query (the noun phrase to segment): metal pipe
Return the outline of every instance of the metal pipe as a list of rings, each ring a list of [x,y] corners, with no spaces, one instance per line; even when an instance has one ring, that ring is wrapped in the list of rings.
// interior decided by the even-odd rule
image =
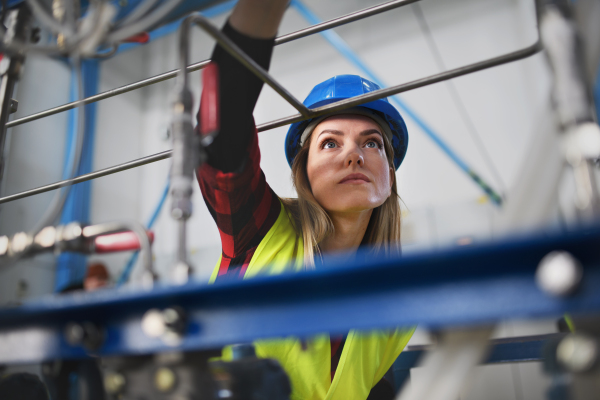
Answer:
[[[314,116],[318,116],[352,107],[382,98],[468,74],[529,57],[543,49],[539,40],[532,45],[520,50],[487,60],[462,67],[403,84],[371,92],[367,94],[348,99],[310,110]],[[62,181],[0,198],[0,204],[56,189],[71,184],[83,182],[164,159],[171,157],[172,150],[166,151],[77,177],[71,180]],[[306,119],[301,114],[297,114],[256,126],[258,131],[262,132]]]
[[[122,94],[147,86],[177,77],[178,70],[173,70],[168,72],[149,78],[100,93],[96,95],[88,97],[79,101],[68,103],[57,107],[33,114],[11,121],[6,124],[7,128],[12,127],[46,117],[75,108],[81,105],[85,105]],[[187,67],[187,71],[191,72],[199,70],[209,64],[210,60],[207,60],[192,64]]]
[[[5,125],[8,128],[16,126],[75,108],[81,105],[89,104],[157,83],[174,78],[178,75],[178,70],[172,70],[162,74],[100,93],[78,101],[65,104],[57,107],[33,114],[9,122]],[[299,30],[279,37],[275,39],[275,45],[283,44],[298,39],[371,16],[396,8],[413,3],[420,0],[395,0],[384,4],[369,8]],[[211,60],[205,60],[189,65],[187,68],[188,73],[203,69]]]
[[[78,176],[72,179],[64,180],[15,194],[0,198],[0,204],[16,200],[38,194],[58,189],[66,186],[83,182],[98,178],[154,162],[166,159],[172,156],[172,149],[149,156],[144,157],[121,164],[116,165],[105,169]]]
[[[82,233],[86,238],[91,238],[110,233],[119,232],[130,230],[137,236],[140,246],[140,252],[142,255],[142,266],[144,270],[144,273],[142,277],[142,283],[147,287],[154,283],[156,276],[154,272],[151,248],[151,244],[145,229],[141,224],[135,221],[118,221],[84,227]]]
[[[191,267],[187,261],[186,231],[187,227],[187,220],[192,216],[192,202],[194,171],[198,166],[199,154],[199,148],[195,140],[197,136],[194,131],[192,112],[193,104],[193,97],[189,89],[188,74],[186,70],[188,63],[190,40],[190,28],[198,20],[199,16],[194,14],[186,18],[180,26],[178,48],[179,46],[179,73],[175,90],[172,111],[171,133],[173,145],[171,169],[170,173],[171,191],[171,215],[176,221],[178,225],[177,248],[175,265],[171,268],[176,279],[177,283],[186,283],[191,272]]]

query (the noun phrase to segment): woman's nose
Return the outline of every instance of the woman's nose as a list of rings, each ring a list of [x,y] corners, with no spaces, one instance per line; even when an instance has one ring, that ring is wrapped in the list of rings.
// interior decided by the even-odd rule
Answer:
[[[358,166],[363,166],[364,164],[364,159],[362,155],[357,149],[353,149],[348,153],[346,157],[345,164],[347,167],[352,166],[354,163]]]

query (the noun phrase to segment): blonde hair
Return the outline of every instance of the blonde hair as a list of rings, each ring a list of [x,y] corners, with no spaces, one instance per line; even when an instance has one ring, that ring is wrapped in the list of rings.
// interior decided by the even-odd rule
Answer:
[[[289,214],[293,217],[297,233],[303,237],[304,245],[304,265],[306,269],[314,268],[315,255],[321,255],[320,243],[334,233],[334,227],[330,217],[314,197],[306,171],[311,136],[309,136],[296,156],[292,165],[292,180],[298,195],[297,199],[283,198],[281,200]],[[395,174],[393,174],[391,194],[383,204],[374,208],[362,243],[369,245],[374,252],[388,254],[398,254],[400,250],[401,226],[401,218],[400,199],[398,195]],[[393,159],[394,153],[389,139],[384,133],[384,147],[389,166],[394,169]]]

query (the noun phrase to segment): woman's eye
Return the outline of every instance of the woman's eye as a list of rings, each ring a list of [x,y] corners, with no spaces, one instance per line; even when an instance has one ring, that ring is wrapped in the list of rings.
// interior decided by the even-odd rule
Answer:
[[[367,142],[365,146],[365,147],[370,148],[380,148],[379,143],[373,140],[372,140],[368,142]]]
[[[328,141],[323,144],[323,148],[335,148],[336,146],[336,144],[335,143],[331,141]]]

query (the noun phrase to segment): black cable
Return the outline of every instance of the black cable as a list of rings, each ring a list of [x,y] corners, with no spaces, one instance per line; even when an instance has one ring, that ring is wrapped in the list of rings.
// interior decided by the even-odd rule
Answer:
[[[478,150],[482,156],[488,168],[501,188],[503,199],[506,195],[506,187],[502,179],[498,170],[492,160],[490,155],[485,146],[478,131],[475,126],[452,80],[445,81],[451,96],[464,123],[467,127],[468,131]],[[413,3],[411,6],[421,29],[427,41],[429,47],[435,59],[437,65],[441,72],[446,71],[446,67],[428,24],[419,3]]]
[[[8,0],[2,0],[1,4],[2,6],[2,10],[0,15],[1,21],[0,19],[0,24],[5,32],[6,30],[6,26],[4,25],[7,13],[8,5]]]

